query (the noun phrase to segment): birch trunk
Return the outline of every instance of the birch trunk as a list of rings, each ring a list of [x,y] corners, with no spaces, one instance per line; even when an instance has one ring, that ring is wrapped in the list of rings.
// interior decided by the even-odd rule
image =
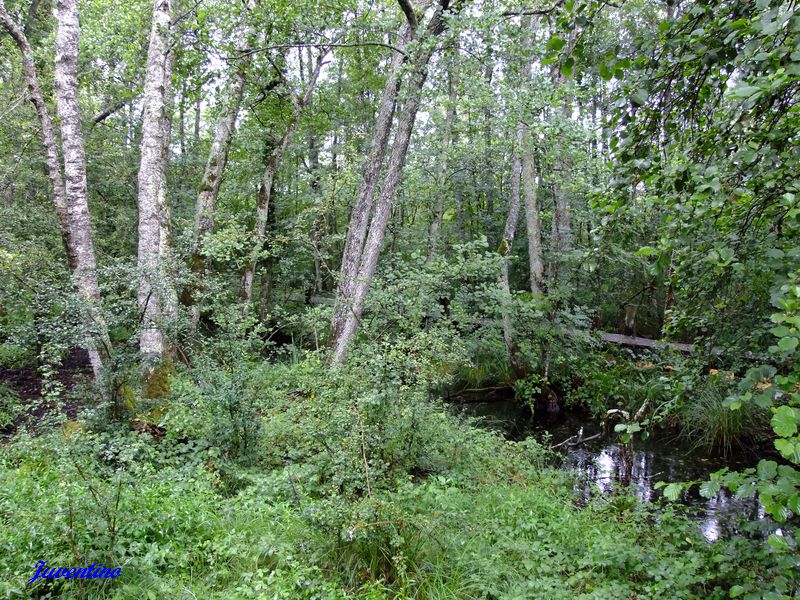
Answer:
[[[363,176],[356,201],[352,210],[342,257],[339,280],[329,340],[337,340],[341,335],[350,310],[349,304],[361,259],[364,241],[366,235],[376,187],[386,153],[396,106],[396,98],[400,83],[400,73],[405,57],[402,53],[395,53],[385,85],[375,125],[375,129],[367,159],[363,167]],[[405,49],[413,34],[411,26],[405,22],[396,45],[400,50]]]
[[[535,294],[543,293],[544,272],[542,254],[542,236],[538,200],[538,187],[536,179],[535,164],[533,150],[530,146],[525,149],[522,159],[522,176],[525,206],[526,225],[528,240],[529,274],[531,292]],[[530,141],[530,132],[526,132],[528,140]]]
[[[106,326],[99,312],[100,296],[86,190],[85,159],[77,98],[77,62],[78,42],[80,33],[76,0],[61,1],[58,6],[58,29],[56,43],[56,90],[58,102],[57,108],[61,121],[67,186],[63,181],[59,161],[55,130],[39,84],[34,62],[32,49],[25,34],[13,21],[0,0],[0,22],[14,40],[22,55],[23,70],[30,96],[40,122],[45,150],[48,176],[53,190],[53,196],[60,232],[73,282],[81,303],[82,319],[90,334],[87,344],[94,376],[104,393],[103,376],[111,346]]]
[[[437,249],[443,217],[449,154],[454,137],[453,130],[456,117],[457,90],[458,84],[458,58],[456,54],[450,56],[450,62],[448,72],[448,103],[443,134],[442,145],[437,174],[437,198],[431,223],[429,237],[427,259],[429,263],[433,258]]]
[[[111,346],[106,325],[100,312],[100,296],[88,201],[85,153],[77,94],[78,90],[77,64],[80,33],[77,0],[59,0],[57,9],[58,23],[56,43],[55,87],[57,103],[57,111],[60,121],[64,167],[66,204],[71,231],[71,240],[75,264],[72,275],[74,284],[80,299],[84,323],[92,333],[87,347],[95,378],[98,382],[102,381],[104,367],[108,361]]]
[[[543,292],[543,278],[542,243],[541,226],[537,194],[537,187],[532,134],[527,123],[520,121],[519,125],[517,143],[518,151],[521,155],[520,171],[524,197],[528,246],[530,288],[532,293],[539,294]],[[527,50],[531,42],[530,36],[534,22],[530,16],[524,16],[521,23],[523,50]],[[531,84],[532,62],[528,56],[522,59],[521,78],[521,85],[522,91]]]
[[[512,366],[517,372],[521,371],[516,349],[516,336],[511,311],[511,296],[509,270],[509,261],[518,223],[521,203],[521,180],[523,165],[522,155],[525,136],[527,128],[521,120],[517,126],[515,134],[515,145],[512,158],[511,192],[508,212],[499,249],[502,259],[499,282],[502,296],[501,303],[502,326],[507,355]]]
[[[140,339],[140,350],[145,376],[149,375],[154,362],[163,357],[166,350],[166,341],[162,330],[163,322],[163,307],[170,302],[169,284],[162,275],[162,259],[167,241],[165,231],[166,226],[164,210],[167,206],[165,173],[169,139],[165,126],[169,109],[171,73],[172,60],[169,56],[170,24],[174,8],[172,0],[155,0],[150,35],[143,96],[144,112],[142,124],[141,159],[138,177],[139,240],[138,247],[138,263],[141,278],[138,293],[138,301],[142,322],[142,331]]]
[[[419,42],[412,63],[412,72],[408,82],[407,95],[399,116],[391,154],[382,186],[380,196],[369,226],[369,233],[365,242],[359,268],[354,280],[347,284],[352,293],[349,298],[338,298],[337,301],[348,307],[342,328],[333,339],[333,349],[332,364],[338,365],[344,364],[349,345],[356,331],[363,310],[364,304],[378,261],[394,199],[400,180],[412,132],[420,102],[421,92],[427,77],[428,64],[436,46],[435,37],[444,29],[443,12],[447,6],[445,2],[436,9],[430,19],[425,36]]]
[[[563,255],[571,250],[572,244],[572,233],[569,197],[562,182],[556,182],[554,188],[554,213],[551,231],[552,277],[554,281],[564,283],[565,273],[563,266]],[[568,158],[561,158],[558,162],[558,171],[564,181],[572,169]],[[566,124],[571,118],[572,108],[565,94],[561,109],[561,115]],[[555,83],[563,88],[566,84],[566,79],[556,64],[553,78]]]
[[[213,228],[217,201],[243,97],[247,74],[251,62],[250,41],[255,32],[252,26],[240,26],[235,34],[239,42],[237,50],[242,59],[234,62],[223,101],[224,109],[215,126],[214,135],[197,198],[190,261],[190,267],[198,285],[202,285],[202,281],[208,268],[208,260],[202,254],[203,241]],[[185,303],[193,306],[191,325],[192,332],[196,331],[200,313],[199,299],[195,296],[199,290],[195,287],[189,290]],[[251,0],[250,9],[254,5]]]
[[[323,64],[324,53],[318,57],[316,65],[308,82],[303,96],[299,97],[290,89],[293,102],[293,111],[284,134],[269,157],[261,181],[257,200],[256,217],[252,238],[253,244],[244,273],[242,277],[240,301],[242,305],[242,315],[247,313],[252,297],[253,281],[259,255],[264,244],[266,227],[269,213],[271,192],[274,180],[286,150],[290,144],[299,120],[310,101]]]
[[[61,237],[70,271],[74,271],[77,263],[73,244],[65,190],[60,168],[55,130],[39,84],[34,61],[32,49],[26,36],[13,20],[5,8],[4,0],[0,0],[0,22],[12,37],[22,55],[23,71],[32,103],[36,111],[42,131],[42,139],[46,154],[47,173],[52,189],[55,208]]]

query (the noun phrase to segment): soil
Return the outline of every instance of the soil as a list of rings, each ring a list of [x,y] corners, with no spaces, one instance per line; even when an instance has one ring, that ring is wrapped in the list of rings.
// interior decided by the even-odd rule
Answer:
[[[24,408],[23,412],[15,419],[14,423],[0,432],[0,439],[7,440],[22,427],[27,427],[29,431],[36,433],[36,424],[40,422],[43,416],[58,411],[72,420],[76,418],[80,407],[83,401],[70,393],[77,384],[87,381],[91,374],[91,368],[86,350],[76,348],[70,351],[57,368],[56,378],[63,386],[66,393],[62,394],[58,403],[52,400],[45,400],[42,395],[43,376],[36,367],[0,368],[0,384],[6,384],[15,392]]]

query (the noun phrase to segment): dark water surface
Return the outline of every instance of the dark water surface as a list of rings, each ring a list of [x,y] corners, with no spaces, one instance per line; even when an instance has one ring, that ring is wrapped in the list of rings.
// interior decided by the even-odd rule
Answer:
[[[734,470],[755,466],[757,458],[751,455],[736,455],[723,459],[694,451],[666,435],[654,434],[646,441],[634,440],[633,461],[629,492],[645,504],[657,501],[663,494],[653,486],[659,481],[674,482],[706,479],[709,474],[726,466]],[[520,405],[512,398],[453,404],[455,410],[481,419],[481,425],[502,432],[510,438],[521,439],[532,436],[548,446],[554,446],[575,435],[582,429],[584,439],[600,432],[600,422],[568,413],[544,420],[533,419],[528,408]],[[711,499],[702,498],[695,487],[683,495],[681,500],[707,540],[714,541],[724,536],[746,534],[761,537],[776,531],[777,525],[766,517],[756,498],[737,499],[724,489]],[[574,446],[561,446],[558,450],[562,457],[562,467],[569,469],[576,475],[575,493],[585,501],[602,496],[608,496],[620,489],[624,468],[617,436],[612,433],[604,439],[598,439]],[[750,523],[744,531],[744,522]]]

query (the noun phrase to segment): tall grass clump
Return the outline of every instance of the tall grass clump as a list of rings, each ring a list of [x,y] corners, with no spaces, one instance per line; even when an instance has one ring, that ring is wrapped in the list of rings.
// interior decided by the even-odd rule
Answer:
[[[726,400],[729,395],[730,384],[720,376],[711,375],[694,388],[691,394],[684,402],[680,410],[680,437],[696,448],[700,448],[727,456],[736,450],[745,450],[757,444],[769,430],[769,412],[752,402],[744,403],[734,411]]]

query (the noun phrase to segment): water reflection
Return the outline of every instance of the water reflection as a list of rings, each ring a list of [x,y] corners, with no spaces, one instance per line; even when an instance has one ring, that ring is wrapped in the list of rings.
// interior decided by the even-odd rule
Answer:
[[[709,474],[723,467],[742,468],[754,465],[755,459],[743,456],[725,460],[706,457],[693,453],[670,440],[652,439],[646,441],[636,440],[631,456],[630,483],[626,490],[643,503],[654,503],[663,495],[653,488],[658,481],[687,481],[707,478]],[[691,491],[683,494],[681,500],[690,515],[698,521],[699,527],[706,540],[713,542],[721,537],[745,533],[741,524],[748,521],[747,534],[767,537],[777,527],[767,516],[755,497],[739,499],[723,489],[710,499],[702,498],[695,486]],[[587,503],[595,497],[612,495],[621,488],[626,475],[625,458],[617,441],[611,438],[606,440],[599,439],[579,445],[562,445],[563,467],[570,469],[576,474],[575,493]],[[584,439],[598,432],[597,424],[570,416],[546,423],[535,423],[525,411],[509,399],[467,404],[466,411],[469,415],[482,417],[485,426],[504,431],[510,437],[519,439],[532,435],[553,445],[563,442],[583,428]]]

